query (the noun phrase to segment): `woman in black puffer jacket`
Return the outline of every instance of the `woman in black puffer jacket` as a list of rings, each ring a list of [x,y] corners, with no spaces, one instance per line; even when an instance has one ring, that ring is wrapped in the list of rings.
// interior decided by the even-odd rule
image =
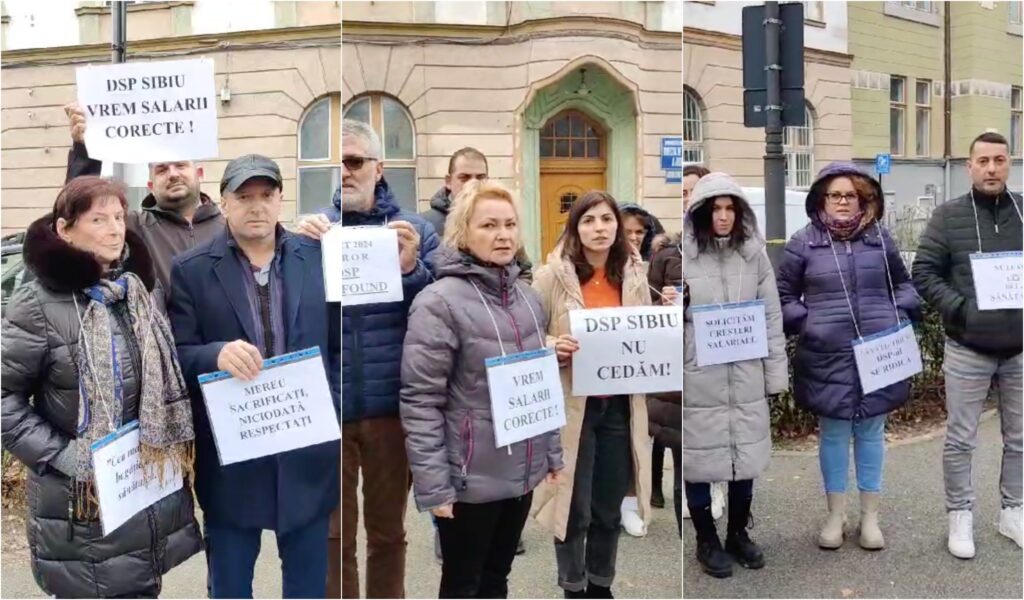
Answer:
[[[195,517],[190,484],[187,477],[182,488],[145,509],[104,537],[92,487],[90,444],[115,428],[139,419],[143,462],[166,459],[188,471],[193,437],[191,414],[166,321],[150,298],[155,281],[149,254],[141,239],[124,229],[125,197],[119,186],[96,177],[80,177],[65,185],[51,213],[31,225],[25,239],[24,260],[37,279],[23,286],[11,299],[2,328],[2,445],[27,467],[28,537],[33,575],[45,594],[62,598],[127,597],[158,597],[163,574],[202,550],[202,541]]]

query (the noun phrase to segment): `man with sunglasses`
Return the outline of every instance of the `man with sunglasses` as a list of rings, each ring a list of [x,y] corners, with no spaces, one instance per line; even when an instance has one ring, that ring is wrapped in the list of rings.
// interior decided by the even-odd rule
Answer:
[[[405,548],[404,516],[410,481],[402,427],[398,416],[401,360],[409,307],[415,296],[432,280],[432,254],[441,242],[433,227],[421,216],[403,212],[383,176],[380,138],[368,124],[353,120],[342,121],[342,186],[333,203],[324,213],[304,220],[298,227],[299,232],[317,239],[339,220],[345,226],[384,226],[397,230],[404,301],[342,308],[343,351],[342,356],[342,420],[341,591],[344,598],[360,597],[356,553],[356,537],[359,520],[356,492],[361,483],[363,494],[363,521],[367,534],[366,585],[365,598],[404,598]],[[337,592],[329,587],[328,596]]]

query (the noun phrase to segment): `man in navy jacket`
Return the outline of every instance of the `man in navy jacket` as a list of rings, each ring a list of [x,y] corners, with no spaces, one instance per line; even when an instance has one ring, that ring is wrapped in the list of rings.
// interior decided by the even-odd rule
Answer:
[[[340,399],[340,314],[329,309],[325,296],[320,243],[288,232],[279,225],[282,181],[278,166],[265,156],[247,155],[229,162],[220,185],[227,225],[221,234],[176,258],[170,274],[173,281],[169,312],[183,373],[189,385],[196,428],[196,490],[204,517],[213,598],[251,598],[253,572],[263,530],[275,530],[282,563],[284,598],[323,598],[326,586],[328,517],[339,503],[339,442],[330,442],[221,467],[197,378],[200,374],[222,370],[247,381],[258,375],[263,359],[311,347],[320,347],[336,410]]]

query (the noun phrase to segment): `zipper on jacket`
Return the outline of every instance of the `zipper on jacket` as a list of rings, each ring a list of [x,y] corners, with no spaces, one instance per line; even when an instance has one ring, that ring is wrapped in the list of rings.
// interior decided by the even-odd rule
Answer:
[[[735,442],[736,438],[733,425],[735,400],[733,391],[734,387],[732,384],[734,372],[733,367],[733,363],[726,363],[727,372],[728,396],[728,409],[729,441],[731,453],[730,462],[731,462],[732,480],[736,480],[736,462],[738,453],[738,449]],[[721,281],[723,286],[723,302],[730,302],[728,295],[729,286],[724,252],[719,249],[718,256],[718,261]],[[736,298],[731,301],[738,301],[742,298],[742,278],[740,278],[737,288],[738,292]],[[742,254],[738,257],[743,260]]]
[[[194,226],[192,221],[189,221],[188,226],[190,237],[190,242],[189,247],[192,248],[194,247],[196,242],[194,232]],[[193,218],[194,220],[194,215]]]
[[[68,519],[67,536],[67,541],[70,542],[74,540],[74,504],[76,484],[75,479],[71,479],[70,486],[70,493],[68,501],[67,515]]]
[[[468,480],[468,471],[472,458],[474,447],[472,428],[471,413],[467,411],[466,416],[463,422],[463,433],[464,457],[461,471],[462,481],[462,491],[468,487],[467,478]]]
[[[352,369],[353,383],[354,413],[354,418],[357,420],[364,418],[365,408],[365,400],[363,394],[363,369],[361,335],[361,327],[362,315],[360,307],[354,307],[349,317],[352,321],[353,341],[353,349],[352,356],[353,360]]]
[[[529,491],[529,477],[531,469],[532,463],[533,445],[531,439],[526,439],[527,447],[527,457],[525,471],[524,488],[523,492],[526,493]]]
[[[995,200],[994,220],[995,232],[998,236],[999,232],[999,221],[998,223],[999,215],[999,201],[1000,199],[998,195]]]
[[[113,310],[116,319],[122,330],[122,337],[125,341],[127,347],[126,349],[131,363],[133,367],[139,390],[138,394],[141,394],[142,384],[142,371],[140,351],[134,336],[134,331],[130,325],[129,320],[123,312],[127,307],[119,307]],[[124,403],[121,408],[121,413],[120,420],[123,424],[125,416],[124,413],[125,407]],[[138,404],[138,410],[141,410],[141,403]]]

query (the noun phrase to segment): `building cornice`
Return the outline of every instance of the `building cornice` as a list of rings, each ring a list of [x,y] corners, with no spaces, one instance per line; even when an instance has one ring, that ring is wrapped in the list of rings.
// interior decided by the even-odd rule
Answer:
[[[193,1],[165,1],[163,2],[150,2],[138,4],[127,4],[126,9],[127,13],[136,12],[160,10],[165,10],[180,6],[192,6],[196,3]],[[82,6],[74,9],[77,16],[89,15],[109,15],[111,12],[111,6]]]
[[[741,36],[733,34],[718,32],[695,28],[684,27],[683,37],[687,45],[697,45],[714,47],[742,52],[742,45]],[[846,68],[851,68],[853,58],[851,54],[805,47],[805,61]]]

